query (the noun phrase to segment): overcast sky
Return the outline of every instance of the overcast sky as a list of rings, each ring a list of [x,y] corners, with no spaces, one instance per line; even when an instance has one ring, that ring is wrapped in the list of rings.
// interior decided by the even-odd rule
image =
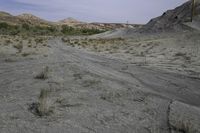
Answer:
[[[0,0],[0,10],[9,12],[15,15],[22,13],[31,13],[42,18],[55,21],[69,17],[73,17],[74,18],[82,21],[93,22],[124,22],[129,21],[129,23],[144,23],[148,22],[152,18],[161,15],[165,10],[172,9],[183,3],[188,0]]]

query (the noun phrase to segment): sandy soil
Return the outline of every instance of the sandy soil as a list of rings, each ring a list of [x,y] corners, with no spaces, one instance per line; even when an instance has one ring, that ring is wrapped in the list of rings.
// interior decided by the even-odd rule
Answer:
[[[124,38],[120,37],[116,38],[102,38],[94,39],[93,37],[89,39],[81,38],[71,39],[71,41],[64,41],[66,44],[78,48],[82,48],[86,49],[90,51],[98,52],[98,54],[114,59],[119,59],[132,64],[155,68],[182,74],[196,78],[200,78],[200,54],[199,56],[200,46],[199,31],[194,31],[188,32],[174,32],[151,34],[136,34],[130,38]],[[74,42],[73,41],[78,43],[70,44]]]
[[[62,133],[66,132],[73,133],[88,133],[92,132],[99,133],[170,133],[172,132],[177,133],[190,131],[195,133],[199,132],[198,124],[199,122],[200,92],[199,65],[200,65],[198,52],[199,48],[196,44],[199,44],[199,33],[187,33],[174,37],[170,34],[162,35],[144,35],[139,38],[119,39],[106,41],[102,46],[102,42],[98,42],[97,48],[93,49],[96,40],[85,45],[83,50],[82,43],[75,43],[73,48],[68,42],[63,43],[62,38],[52,38],[38,44],[33,41],[29,44],[26,40],[22,42],[23,46],[16,46],[16,41],[7,42],[4,37],[1,38],[0,61],[0,133]],[[49,89],[48,101],[48,105],[51,109],[51,113],[47,115],[41,116],[35,111],[35,106],[38,101],[42,89]],[[194,112],[191,118],[195,117],[195,121],[188,119],[187,113],[178,114],[177,110],[182,110],[187,112],[187,108],[191,108],[190,112]],[[48,67],[44,78],[36,78],[38,74],[44,71]],[[177,126],[176,119],[179,115],[179,125]],[[186,124],[184,120],[188,120]],[[195,127],[190,125],[196,125]]]

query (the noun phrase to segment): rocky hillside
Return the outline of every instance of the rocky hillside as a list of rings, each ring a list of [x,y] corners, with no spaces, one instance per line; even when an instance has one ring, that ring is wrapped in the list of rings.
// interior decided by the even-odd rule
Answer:
[[[6,12],[0,11],[0,16],[10,16],[12,15]]]
[[[69,17],[69,18],[61,20],[56,23],[59,25],[66,25],[81,29],[93,29],[106,30],[110,30],[124,28],[128,27],[133,28],[138,27],[141,25],[133,24],[127,24],[129,25],[122,23],[102,23],[96,22],[88,23],[76,20],[76,19]]]
[[[99,23],[95,22],[97,23],[86,23],[77,25],[77,27],[84,28],[96,29],[107,30],[111,30],[125,28],[129,27],[130,28],[134,28],[142,26],[138,24],[130,24],[126,25],[128,24],[118,23]]]
[[[5,12],[0,12],[0,23],[3,22],[5,22],[12,25],[20,25],[25,23],[26,24],[32,25],[53,26],[57,27],[65,25],[65,26],[69,26],[73,28],[82,29],[91,29],[104,30],[104,31],[122,28],[126,28],[129,27],[133,28],[141,26],[142,25],[133,24],[129,24],[129,25],[121,23],[100,23],[96,22],[90,23],[80,21],[75,19],[71,17],[61,20],[57,22],[51,22],[40,18],[31,14],[28,14],[26,13],[16,16],[10,14]]]
[[[189,1],[176,8],[165,12],[160,16],[156,18],[151,19],[146,25],[135,27],[137,28],[131,28],[119,29],[111,31],[106,32],[98,35],[95,35],[95,37],[107,38],[124,37],[131,37],[139,35],[139,37],[141,33],[152,33],[171,32],[182,32],[183,30],[187,31],[196,30],[200,30],[200,0],[196,0],[195,9],[195,14],[192,24],[191,21],[191,9],[192,5],[191,1]]]
[[[21,19],[6,12],[2,12],[1,10],[0,15],[0,22],[5,22],[9,24],[16,24],[22,22],[22,19]]]
[[[23,13],[25,14],[23,14],[16,16],[17,18],[21,19],[21,20],[29,23],[30,24],[34,24],[32,25],[37,24],[52,24],[52,22],[47,21],[38,17],[31,14]]]
[[[34,25],[48,25],[52,24],[52,23],[42,19],[31,14],[23,14],[16,16],[10,14],[6,12],[0,12],[0,22],[5,22],[9,24],[16,25],[21,25],[23,23]]]
[[[172,10],[169,10],[165,12],[160,16],[151,20],[142,28],[142,31],[147,32],[165,31],[174,30],[180,30],[189,28],[185,26],[184,23],[189,22],[191,19],[191,1],[188,1],[182,5]],[[195,15],[196,15],[200,14],[200,5],[199,1],[200,0],[196,1]]]
[[[64,25],[75,26],[79,24],[83,24],[84,22],[79,21],[71,17],[64,19],[57,22],[57,24],[62,25]]]

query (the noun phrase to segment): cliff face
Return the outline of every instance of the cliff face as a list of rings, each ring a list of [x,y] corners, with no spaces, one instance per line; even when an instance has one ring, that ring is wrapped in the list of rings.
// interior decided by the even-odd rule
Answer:
[[[185,28],[183,24],[183,23],[188,22],[191,20],[191,9],[192,5],[191,1],[189,1],[178,7],[173,10],[169,10],[165,12],[160,16],[151,20],[143,27],[142,31],[152,32],[161,31],[177,30],[181,30]],[[195,15],[196,15],[200,14],[200,4],[199,0],[196,0],[195,9]]]

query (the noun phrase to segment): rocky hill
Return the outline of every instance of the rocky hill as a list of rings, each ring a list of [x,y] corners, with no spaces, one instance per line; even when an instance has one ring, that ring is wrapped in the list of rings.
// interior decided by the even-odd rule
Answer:
[[[17,17],[10,14],[6,12],[0,12],[0,22],[5,22],[9,24],[17,24],[21,22],[23,21],[19,18],[17,18]]]
[[[6,12],[0,11],[0,16],[12,16],[12,15]]]
[[[136,27],[134,30],[134,28],[116,29],[118,30],[108,31],[108,32],[97,35],[94,36],[97,37],[105,38],[124,37],[131,37],[136,36],[141,33],[152,33],[171,32],[178,32],[194,30],[200,30],[200,0],[196,0],[195,9],[195,15],[192,23],[191,20],[191,9],[192,5],[191,1],[189,1],[183,4],[176,8],[165,12],[160,16],[156,18],[151,19],[146,25]]]
[[[23,14],[16,16],[18,18],[23,21],[27,22],[34,25],[36,24],[36,25],[40,24],[38,25],[44,24],[48,24],[46,25],[51,24],[53,23],[48,21],[47,21],[38,17],[31,14],[23,13],[25,14]]]
[[[138,27],[141,25],[133,24],[128,24],[128,25],[124,23],[106,23],[94,22],[90,23],[79,21],[73,18],[69,17],[69,18],[61,20],[56,23],[59,25],[66,25],[81,29],[93,29],[106,30],[110,30],[124,28],[128,27],[133,28]]]
[[[132,24],[126,25],[128,24],[118,23],[101,23],[97,22],[89,23],[80,21],[75,19],[71,17],[61,20],[57,22],[53,22],[45,20],[31,14],[29,14],[25,13],[17,16],[12,15],[6,12],[0,12],[0,22],[5,22],[9,24],[16,25],[20,25],[25,23],[26,24],[34,25],[51,26],[56,26],[54,27],[65,25],[75,28],[82,29],[90,29],[107,30],[111,30],[115,29],[131,27],[131,28],[140,27],[140,25]]]
[[[190,21],[191,21],[191,9],[192,5],[190,0],[182,5],[172,10],[169,10],[165,12],[160,16],[151,20],[143,27],[142,31],[145,32],[149,32],[166,31],[175,30],[177,31],[189,28],[185,26],[185,22],[186,23]],[[200,14],[200,5],[199,1],[200,0],[196,1],[195,10],[195,15],[196,15]]]
[[[142,25],[136,24],[128,24],[128,25],[124,23],[101,23],[93,22],[95,23],[91,23],[76,25],[79,27],[80,26],[81,27],[90,28],[99,29],[108,30],[112,30],[124,28],[129,28],[127,27],[132,28],[140,27]]]
[[[6,12],[0,12],[0,22],[4,22],[12,25],[20,25],[26,23],[26,24],[37,25],[51,25],[52,23],[42,19],[31,14],[23,14],[16,16],[10,14]]]
[[[79,24],[83,24],[84,22],[79,21],[71,17],[64,19],[57,22],[57,23],[61,25],[65,25],[74,26]]]

